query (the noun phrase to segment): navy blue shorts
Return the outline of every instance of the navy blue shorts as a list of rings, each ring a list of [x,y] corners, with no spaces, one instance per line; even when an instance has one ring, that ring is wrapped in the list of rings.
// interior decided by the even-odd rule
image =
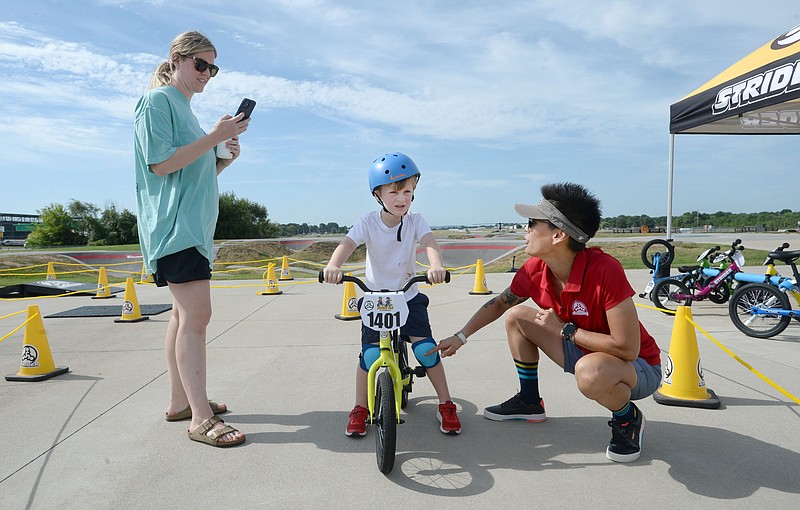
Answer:
[[[211,280],[211,271],[208,259],[203,256],[195,247],[192,247],[163,257],[157,260],[157,270],[153,275],[153,280],[158,287],[166,286],[169,283],[185,283],[200,280]]]
[[[432,332],[427,309],[429,302],[429,298],[421,292],[407,302],[409,312],[407,321],[400,331],[401,335],[409,337],[421,337],[423,338],[432,337]],[[362,344],[373,344],[379,342],[379,332],[368,328],[362,322],[361,331]],[[359,311],[363,297],[358,303]]]

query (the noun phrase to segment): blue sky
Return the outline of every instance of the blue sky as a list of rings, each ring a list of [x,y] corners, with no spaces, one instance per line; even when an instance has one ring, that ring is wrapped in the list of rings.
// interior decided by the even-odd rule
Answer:
[[[32,213],[52,203],[67,204],[71,199],[135,210],[132,145],[132,111],[156,64],[166,59],[170,41],[183,30],[202,30],[218,48],[220,73],[191,103],[202,125],[209,129],[222,114],[233,113],[243,96],[258,101],[239,160],[220,176],[220,189],[265,205],[273,222],[352,224],[356,217],[377,206],[368,192],[367,169],[376,155],[399,150],[413,157],[423,173],[413,209],[423,213],[432,225],[518,221],[511,204],[537,201],[541,184],[565,180],[586,184],[602,201],[604,214],[666,215],[669,106],[747,54],[800,23],[800,3],[777,0],[761,11],[753,1],[476,1],[408,0],[397,2],[310,0],[204,1],[52,1],[5,2],[0,20],[0,135],[4,146],[0,184],[0,212]],[[795,189],[797,137],[676,136],[673,213],[799,209]]]

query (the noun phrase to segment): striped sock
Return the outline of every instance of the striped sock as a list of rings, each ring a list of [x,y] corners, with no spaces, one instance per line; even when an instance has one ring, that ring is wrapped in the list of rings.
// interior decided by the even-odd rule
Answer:
[[[624,407],[616,411],[612,411],[612,417],[615,421],[623,423],[632,421],[635,417],[635,405],[634,407],[629,400]]]
[[[530,404],[535,404],[539,402],[540,398],[538,384],[538,361],[534,362],[525,362],[514,359],[520,383],[520,392],[523,402]]]

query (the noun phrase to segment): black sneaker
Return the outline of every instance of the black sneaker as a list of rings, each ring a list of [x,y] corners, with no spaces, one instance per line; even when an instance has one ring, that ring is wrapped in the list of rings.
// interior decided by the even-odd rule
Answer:
[[[488,407],[484,409],[484,416],[489,419],[497,421],[518,420],[522,420],[530,422],[543,422],[546,418],[543,400],[541,400],[536,404],[528,404],[523,401],[520,393],[517,393],[514,397],[498,405]]]
[[[640,410],[632,403],[631,404],[634,408],[635,416],[634,420],[627,422],[619,422],[613,419],[607,423],[612,427],[612,437],[606,452],[607,459],[617,462],[631,462],[638,459],[640,455],[646,420]]]

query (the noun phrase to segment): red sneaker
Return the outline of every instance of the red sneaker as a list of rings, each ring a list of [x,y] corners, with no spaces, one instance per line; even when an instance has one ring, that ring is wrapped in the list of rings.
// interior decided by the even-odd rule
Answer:
[[[460,434],[461,430],[461,425],[457,415],[456,405],[452,401],[448,401],[439,405],[437,413],[437,417],[440,423],[440,429],[442,433],[449,434]]]
[[[366,435],[366,423],[369,412],[366,408],[356,405],[351,412],[349,416],[349,420],[345,434],[350,437],[355,436],[362,436]]]

